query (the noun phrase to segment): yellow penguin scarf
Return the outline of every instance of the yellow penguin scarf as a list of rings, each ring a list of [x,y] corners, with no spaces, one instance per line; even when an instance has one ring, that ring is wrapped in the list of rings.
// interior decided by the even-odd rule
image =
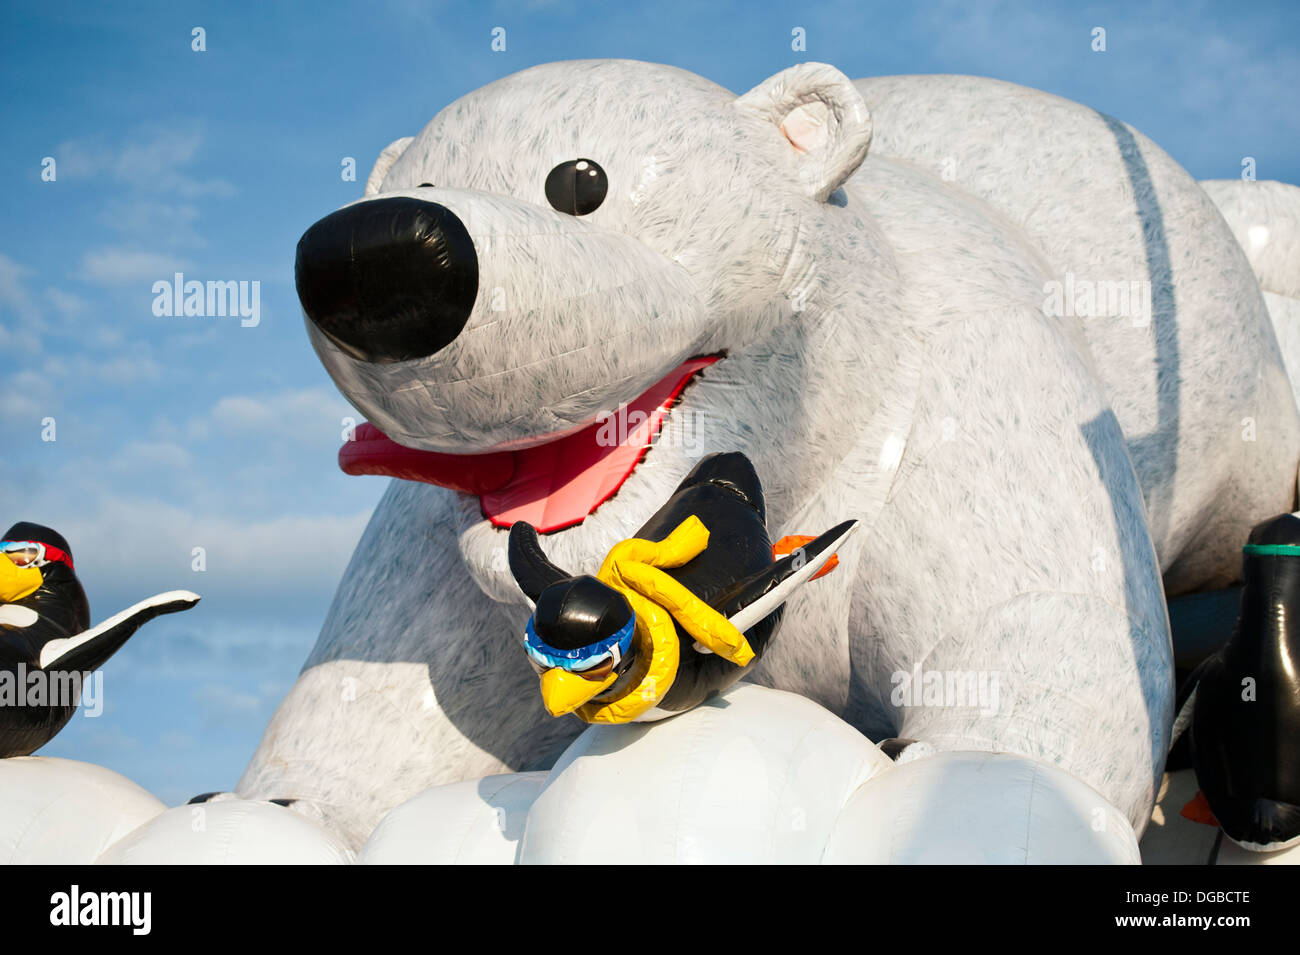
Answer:
[[[588,723],[629,723],[655,706],[671,689],[680,661],[680,648],[674,620],[701,645],[738,666],[746,666],[755,656],[745,636],[728,620],[662,569],[682,566],[706,549],[710,533],[698,517],[691,515],[660,543],[634,538],[619,542],[606,557],[596,578],[624,595],[636,615],[636,635],[639,663],[646,670],[637,685],[617,700],[601,704],[593,701],[578,708],[577,714]]]

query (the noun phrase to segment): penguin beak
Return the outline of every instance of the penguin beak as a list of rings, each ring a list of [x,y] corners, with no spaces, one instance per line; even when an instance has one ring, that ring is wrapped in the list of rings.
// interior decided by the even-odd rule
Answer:
[[[598,695],[617,681],[617,674],[611,671],[602,679],[592,679],[555,667],[543,672],[540,677],[540,687],[544,708],[555,718],[572,712]]]
[[[9,603],[22,599],[38,590],[43,585],[43,574],[37,566],[19,567],[6,557],[0,555],[0,603]]]

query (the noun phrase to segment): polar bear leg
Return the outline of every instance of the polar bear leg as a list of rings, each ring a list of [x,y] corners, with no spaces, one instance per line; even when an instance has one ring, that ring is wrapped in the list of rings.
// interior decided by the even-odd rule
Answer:
[[[1173,722],[1173,664],[1164,595],[1139,486],[1118,423],[1048,328],[1017,313],[965,324],[934,345],[945,353],[923,380],[911,437],[890,500],[865,537],[858,577],[851,651],[860,725],[885,725],[896,736],[925,741],[937,751],[1006,753],[1055,765],[1097,791],[1140,832],[1150,816]],[[943,417],[954,419],[952,440],[943,438]],[[1015,347],[1037,356],[1032,363],[1014,358]]]
[[[458,550],[451,492],[412,482],[394,482],[378,506],[348,567],[317,644],[300,677],[274,715],[236,790],[246,800],[289,799],[293,810],[323,823],[356,850],[387,811],[427,788],[511,770],[546,767],[583,728],[577,718],[551,719],[542,709],[535,675],[517,641],[528,612],[521,607],[515,620],[504,606],[489,599],[471,579]]]
[[[1173,687],[1164,626],[1148,627],[1092,596],[1030,592],[984,612],[967,631],[937,644],[915,669],[896,680],[890,695],[901,717],[900,737],[922,741],[932,752],[980,752],[1012,754],[1060,767],[1121,811],[1140,836],[1150,814],[1168,746]]]

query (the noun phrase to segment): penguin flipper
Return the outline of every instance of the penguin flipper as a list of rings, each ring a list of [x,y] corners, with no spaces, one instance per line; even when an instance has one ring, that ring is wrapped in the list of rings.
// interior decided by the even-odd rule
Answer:
[[[1191,724],[1195,706],[1196,690],[1203,677],[1216,666],[1220,654],[1216,653],[1200,662],[1177,691],[1174,710],[1175,718],[1170,739],[1171,748],[1177,744]]]
[[[728,590],[714,605],[739,630],[744,633],[779,607],[801,586],[813,577],[856,530],[859,525],[858,520],[850,520],[841,523],[779,561],[740,582]]]
[[[1197,686],[1209,663],[1216,658],[1212,657],[1198,666],[1176,697],[1175,710],[1175,718],[1172,726],[1165,767],[1166,773],[1193,767],[1190,729],[1194,719]]]
[[[526,521],[520,520],[512,525],[508,534],[507,551],[509,568],[519,587],[531,604],[535,604],[541,593],[549,586],[567,580],[570,576],[551,562],[541,547],[536,529]]]
[[[42,669],[65,671],[91,671],[99,668],[144,624],[159,616],[189,609],[199,602],[200,596],[189,591],[179,590],[155,595],[118,613],[91,629],[70,637],[49,641],[42,648],[39,662]]]

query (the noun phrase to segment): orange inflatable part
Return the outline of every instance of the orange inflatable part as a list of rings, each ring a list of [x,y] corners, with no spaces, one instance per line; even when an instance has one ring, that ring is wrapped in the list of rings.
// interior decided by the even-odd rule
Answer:
[[[815,536],[807,535],[786,535],[772,545],[773,558],[778,559],[785,556],[815,540]],[[814,580],[818,579],[828,574],[838,566],[838,555],[832,554],[823,567],[809,579]]]
[[[1180,814],[1193,822],[1219,827],[1219,823],[1202,792],[1198,790],[1194,798],[1183,807]]]

